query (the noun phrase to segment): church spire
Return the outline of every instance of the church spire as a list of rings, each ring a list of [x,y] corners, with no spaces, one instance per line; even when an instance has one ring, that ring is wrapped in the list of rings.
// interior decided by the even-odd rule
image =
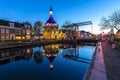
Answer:
[[[50,15],[52,15],[53,14],[52,7],[50,7]]]
[[[49,14],[50,12],[49,18],[45,24],[49,23],[50,24],[56,24],[55,20],[53,18],[53,12],[52,7],[50,7],[50,11]]]
[[[52,11],[52,5],[50,8],[50,11]]]

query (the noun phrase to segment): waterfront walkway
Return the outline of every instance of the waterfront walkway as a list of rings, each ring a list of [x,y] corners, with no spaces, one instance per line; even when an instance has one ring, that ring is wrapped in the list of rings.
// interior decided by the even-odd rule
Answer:
[[[119,51],[116,49],[112,49],[112,46],[106,42],[102,42],[103,52],[104,59],[105,63],[107,76],[108,80],[120,80],[120,51]]]
[[[95,56],[94,57],[91,65],[89,66],[93,65],[92,66],[90,69],[90,74],[88,80],[107,80],[106,71],[104,62],[103,53],[102,46],[100,42],[99,43],[95,52]]]

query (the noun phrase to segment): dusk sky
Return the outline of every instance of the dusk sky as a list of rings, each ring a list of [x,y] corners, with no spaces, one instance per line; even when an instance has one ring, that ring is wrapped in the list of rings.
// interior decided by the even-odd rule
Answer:
[[[51,5],[53,8],[53,15],[56,22],[60,25],[62,25],[66,20],[70,20],[74,23],[75,22],[79,22],[92,21],[93,23],[93,32],[96,33],[102,32],[103,31],[99,31],[99,27],[98,25],[100,21],[102,16],[108,17],[107,16],[110,14],[115,10],[120,10],[120,0],[0,0],[0,19],[3,19],[13,21],[19,21],[21,22],[25,21],[29,21],[33,26],[34,22],[35,22],[39,20],[45,23],[49,16],[49,10]],[[84,30],[89,31],[91,26],[84,26],[80,28]]]

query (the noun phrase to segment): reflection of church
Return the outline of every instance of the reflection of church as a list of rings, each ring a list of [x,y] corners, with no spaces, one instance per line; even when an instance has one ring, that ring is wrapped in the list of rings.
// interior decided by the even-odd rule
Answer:
[[[43,31],[43,39],[63,39],[64,38],[64,34],[61,30],[60,32],[58,28],[59,28],[59,26],[55,21],[53,18],[53,12],[51,7],[50,9],[50,14],[49,18],[45,24],[44,23],[42,27]]]
[[[59,45],[57,45],[51,44],[53,45],[48,45],[44,46],[44,48],[43,55],[47,57],[50,62],[50,69],[52,70],[54,66],[53,63],[54,59],[55,59],[59,52]]]

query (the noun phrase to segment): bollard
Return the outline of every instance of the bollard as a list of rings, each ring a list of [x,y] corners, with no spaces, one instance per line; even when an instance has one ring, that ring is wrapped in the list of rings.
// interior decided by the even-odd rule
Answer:
[[[116,45],[114,44],[112,44],[112,49],[115,49]]]
[[[97,50],[100,51],[100,48]]]

